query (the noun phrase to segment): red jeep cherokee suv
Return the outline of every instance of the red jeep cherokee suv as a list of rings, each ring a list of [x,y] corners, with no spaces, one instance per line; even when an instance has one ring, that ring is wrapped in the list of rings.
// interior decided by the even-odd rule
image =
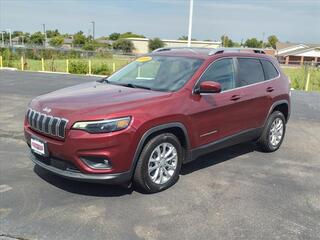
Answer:
[[[147,192],[157,192],[172,186],[178,179],[181,165],[209,152],[246,141],[256,140],[261,149],[267,152],[276,151],[280,146],[284,137],[286,124],[290,114],[289,80],[281,70],[276,60],[259,50],[251,49],[223,49],[163,48],[137,59],[107,78],[100,81],[78,85],[40,96],[31,101],[25,119],[24,128],[26,140],[31,149],[31,158],[35,164],[55,174],[71,179],[92,182],[119,183],[131,183]]]

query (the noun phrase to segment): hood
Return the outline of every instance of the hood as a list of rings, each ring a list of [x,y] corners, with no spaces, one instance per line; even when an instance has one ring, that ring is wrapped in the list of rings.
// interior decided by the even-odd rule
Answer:
[[[153,100],[170,96],[172,93],[155,91],[143,89],[126,87],[104,83],[91,82],[66,88],[43,95],[36,98],[30,103],[30,108],[49,115],[66,118],[69,120],[90,120],[100,118],[102,119],[111,114],[121,113],[148,103]]]

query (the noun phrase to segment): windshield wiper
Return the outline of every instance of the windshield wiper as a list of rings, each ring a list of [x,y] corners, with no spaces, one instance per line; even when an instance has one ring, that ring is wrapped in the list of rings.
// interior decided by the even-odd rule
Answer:
[[[134,84],[130,83],[121,83],[117,84],[119,85],[132,88],[139,88],[143,89],[152,90],[152,88],[144,86]]]
[[[134,84],[130,83],[121,83],[113,82],[112,80],[112,82],[107,79],[109,78],[104,78],[97,80],[97,82],[104,83],[112,84],[116,85],[125,86],[123,87],[138,88],[150,90],[154,90],[152,88],[144,86]]]
[[[109,83],[109,81],[107,77],[104,78],[96,80],[96,82],[103,83]]]

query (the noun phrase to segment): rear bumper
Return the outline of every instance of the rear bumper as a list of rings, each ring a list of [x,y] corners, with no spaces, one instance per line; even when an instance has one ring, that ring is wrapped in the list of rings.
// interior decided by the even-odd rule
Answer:
[[[89,182],[97,183],[114,184],[118,184],[125,183],[131,181],[131,177],[132,175],[130,171],[121,173],[107,174],[85,174],[78,171],[68,170],[63,170],[55,167],[47,163],[44,163],[41,159],[36,157],[34,154],[30,153],[30,158],[36,165],[41,167],[54,174],[65,178],[78,181]],[[53,159],[49,159],[49,163],[51,160]]]

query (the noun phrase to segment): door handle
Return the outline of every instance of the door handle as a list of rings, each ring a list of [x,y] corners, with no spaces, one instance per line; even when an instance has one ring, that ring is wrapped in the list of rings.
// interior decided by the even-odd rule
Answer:
[[[267,87],[266,91],[269,92],[275,91],[274,90],[274,88],[272,87]]]
[[[230,99],[230,100],[235,101],[239,100],[241,98],[240,95],[233,95]]]

